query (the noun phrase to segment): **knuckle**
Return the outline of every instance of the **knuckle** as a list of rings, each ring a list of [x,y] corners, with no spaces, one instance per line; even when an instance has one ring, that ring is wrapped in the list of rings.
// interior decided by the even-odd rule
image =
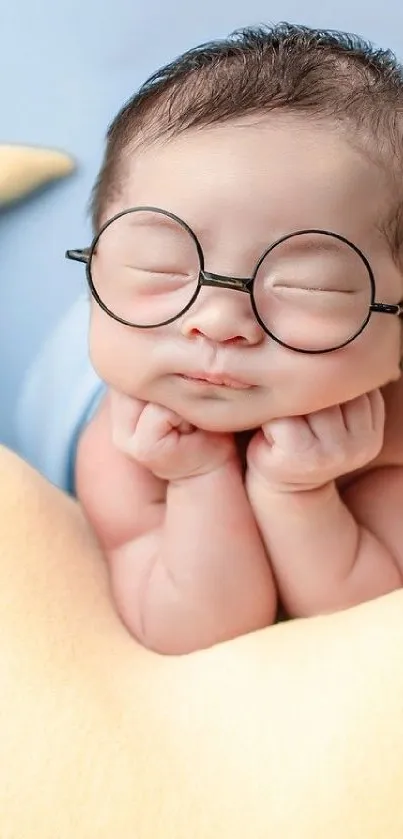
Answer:
[[[164,410],[160,406],[150,403],[145,407],[141,419],[145,422],[150,425],[155,425],[159,424],[164,417]]]

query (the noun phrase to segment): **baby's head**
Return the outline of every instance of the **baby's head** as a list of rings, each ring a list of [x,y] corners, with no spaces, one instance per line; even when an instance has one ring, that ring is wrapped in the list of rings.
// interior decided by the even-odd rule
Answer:
[[[244,31],[226,40],[197,47],[155,74],[123,108],[109,129],[105,159],[93,193],[94,233],[100,235],[91,258],[91,276],[100,301],[93,301],[90,337],[92,361],[103,379],[116,390],[169,407],[200,427],[228,432],[255,427],[274,417],[308,413],[352,398],[399,377],[402,326],[393,306],[403,298],[400,245],[403,235],[401,208],[403,73],[392,56],[347,36],[286,25]],[[390,313],[369,310],[373,303],[389,304]],[[253,282],[233,284],[234,278],[255,278]]]

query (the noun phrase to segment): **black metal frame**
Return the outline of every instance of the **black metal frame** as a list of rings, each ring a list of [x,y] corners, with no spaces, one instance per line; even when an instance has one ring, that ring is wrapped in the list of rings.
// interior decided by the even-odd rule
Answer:
[[[293,351],[306,354],[322,354],[338,350],[348,345],[360,335],[368,323],[373,312],[403,317],[403,300],[396,304],[376,303],[376,287],[374,275],[368,259],[358,247],[342,235],[321,229],[313,228],[298,230],[281,237],[268,247],[258,261],[250,278],[229,277],[206,271],[204,265],[204,253],[196,235],[186,222],[171,212],[152,206],[140,206],[126,209],[116,214],[104,223],[88,248],[67,250],[65,258],[85,264],[87,280],[92,296],[104,312],[118,322],[126,326],[144,329],[156,328],[172,323],[181,317],[191,308],[203,286],[218,287],[241,291],[250,295],[253,312],[261,328],[277,343]],[[254,297],[254,284],[257,273],[263,261],[274,248],[292,238],[308,234],[321,234],[338,240],[354,251],[364,264],[368,275],[371,292],[370,302],[367,315],[359,329],[347,340],[338,346],[323,350],[304,350],[289,345],[281,340],[266,327],[259,314]],[[99,296],[92,279],[91,268],[92,258],[102,233],[114,222],[125,215],[138,212],[153,212],[165,216],[179,224],[191,237],[195,245],[199,260],[199,275],[196,289],[189,302],[175,316],[156,324],[146,326],[127,321],[118,316],[107,307]]]

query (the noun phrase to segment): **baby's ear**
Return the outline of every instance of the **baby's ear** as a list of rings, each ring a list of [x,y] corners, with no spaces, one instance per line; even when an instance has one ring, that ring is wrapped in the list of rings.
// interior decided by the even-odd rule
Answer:
[[[22,198],[45,184],[68,175],[75,169],[75,164],[72,158],[64,152],[36,147],[1,144],[0,149],[0,205],[12,203]]]

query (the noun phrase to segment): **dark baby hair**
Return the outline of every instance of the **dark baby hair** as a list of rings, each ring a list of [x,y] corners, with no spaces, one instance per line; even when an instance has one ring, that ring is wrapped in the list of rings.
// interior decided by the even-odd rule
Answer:
[[[94,230],[98,231],[108,205],[120,189],[128,155],[141,145],[194,128],[213,125],[248,115],[258,115],[281,109],[319,121],[327,121],[347,133],[350,139],[389,173],[394,195],[390,218],[385,221],[385,229],[395,252],[399,249],[401,237],[401,184],[402,156],[403,71],[392,51],[379,49],[355,35],[282,23],[277,25],[243,29],[224,39],[204,44],[188,51],[152,75],[123,107],[109,127],[104,160],[93,191],[91,205]]]

